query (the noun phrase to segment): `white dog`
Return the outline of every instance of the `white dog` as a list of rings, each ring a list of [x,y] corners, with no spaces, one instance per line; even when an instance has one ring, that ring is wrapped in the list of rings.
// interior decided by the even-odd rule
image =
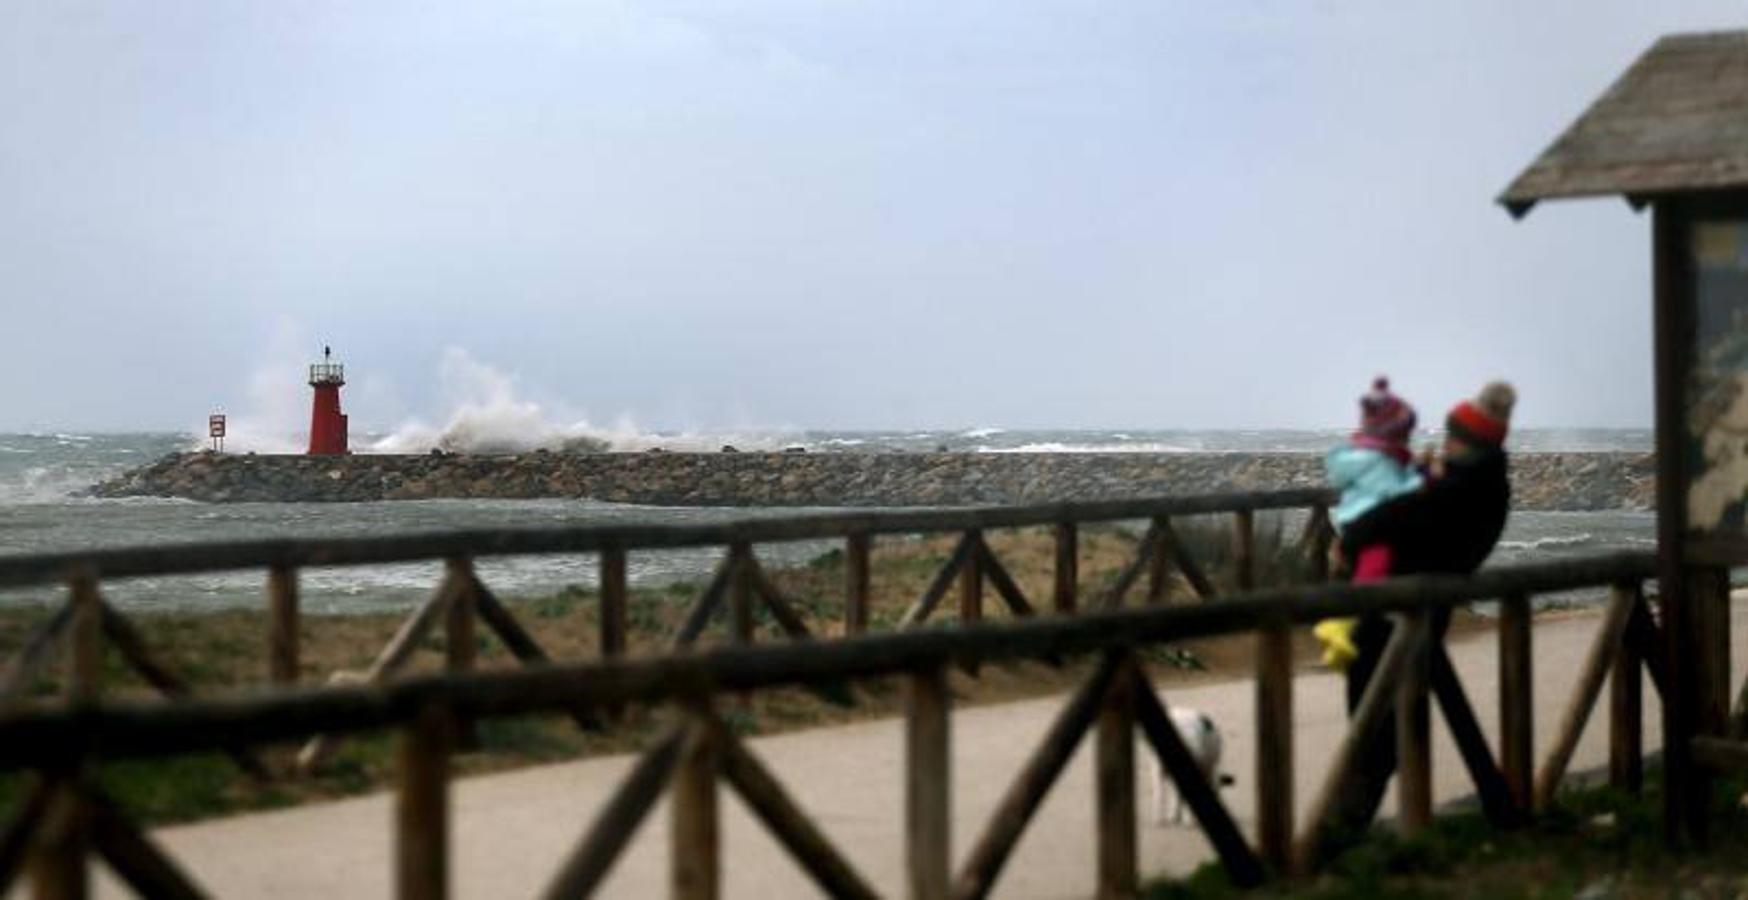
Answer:
[[[1172,708],[1170,712],[1171,721],[1192,758],[1210,786],[1217,788],[1232,783],[1230,776],[1220,775],[1218,768],[1223,748],[1223,740],[1213,720],[1206,714],[1196,710],[1184,708]],[[1152,778],[1153,821],[1157,825],[1185,823],[1186,805],[1182,795],[1162,765],[1151,766]]]

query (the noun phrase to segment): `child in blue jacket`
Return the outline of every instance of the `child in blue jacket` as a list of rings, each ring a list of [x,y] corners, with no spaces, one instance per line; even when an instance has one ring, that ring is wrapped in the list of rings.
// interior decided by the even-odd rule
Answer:
[[[1373,383],[1372,390],[1360,399],[1361,424],[1349,441],[1330,450],[1324,461],[1329,483],[1341,496],[1329,515],[1337,531],[1387,500],[1420,489],[1425,479],[1413,462],[1410,443],[1417,416],[1412,406],[1389,390],[1388,379],[1380,375]],[[1358,654],[1352,639],[1355,618],[1323,619],[1312,631],[1324,646],[1322,661],[1333,668],[1344,669]],[[1381,543],[1359,548],[1352,562],[1354,584],[1384,579],[1391,572],[1391,548]]]

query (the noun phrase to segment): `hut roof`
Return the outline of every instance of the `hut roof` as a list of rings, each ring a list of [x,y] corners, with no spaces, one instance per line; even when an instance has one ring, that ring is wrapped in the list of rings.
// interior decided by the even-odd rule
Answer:
[[[1636,202],[1658,194],[1748,187],[1748,30],[1665,36],[1656,42],[1572,125],[1515,180],[1498,200],[1519,217],[1540,199],[1621,194]]]

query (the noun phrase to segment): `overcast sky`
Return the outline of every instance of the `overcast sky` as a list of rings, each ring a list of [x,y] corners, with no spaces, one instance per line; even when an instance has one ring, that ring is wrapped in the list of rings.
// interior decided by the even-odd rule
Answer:
[[[1371,375],[1384,370],[1420,406],[1436,411],[1493,376],[1519,383],[1522,424],[1638,426],[1650,423],[1648,220],[1616,200],[1546,205],[1514,224],[1492,197],[1661,32],[1744,26],[1743,2],[1010,2],[257,2],[126,2],[0,4],[0,295],[8,339],[0,359],[0,428],[188,428],[213,410],[305,403],[299,368],[330,342],[348,366],[354,427],[445,415],[444,373],[459,358],[493,369],[558,415],[668,427],[1288,427],[1344,424]]]

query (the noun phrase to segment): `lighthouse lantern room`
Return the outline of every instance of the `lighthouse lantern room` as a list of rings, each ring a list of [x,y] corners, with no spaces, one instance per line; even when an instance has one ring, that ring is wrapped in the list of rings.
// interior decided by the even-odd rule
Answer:
[[[324,346],[323,362],[310,365],[308,382],[313,390],[313,398],[309,450],[309,455],[342,455],[348,452],[348,419],[341,411],[339,388],[345,384],[343,365],[333,362],[330,348]]]

